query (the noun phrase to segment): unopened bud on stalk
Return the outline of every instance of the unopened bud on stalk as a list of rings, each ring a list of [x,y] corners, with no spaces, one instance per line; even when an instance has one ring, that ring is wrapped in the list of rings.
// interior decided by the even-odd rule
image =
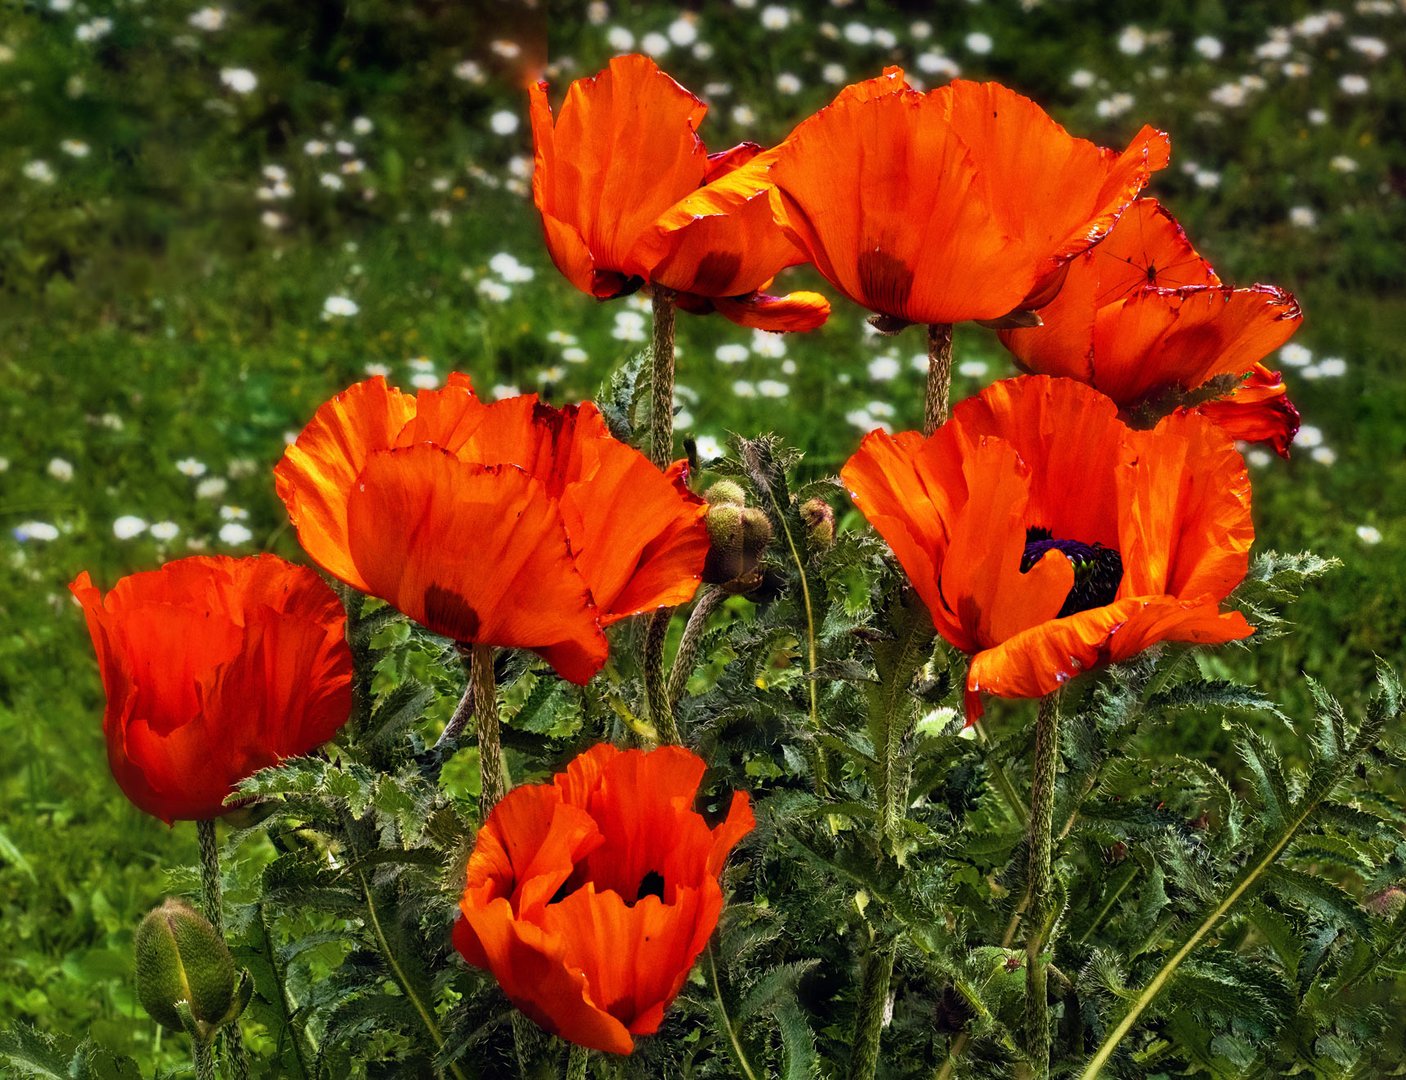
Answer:
[[[162,905],[149,913],[138,927],[134,941],[138,998],[150,1016],[163,1026],[176,1031],[186,1030],[195,1038],[206,1043],[220,1026],[238,1017],[247,1001],[251,987],[246,973],[237,973],[231,952],[209,921],[181,900],[168,898]]]
[[[803,503],[800,508],[800,515],[806,527],[811,543],[820,548],[827,548],[833,543],[835,532],[835,514],[833,508],[824,500],[815,496]]]
[[[711,544],[704,568],[703,580],[734,593],[748,592],[762,582],[761,562],[772,538],[772,526],[763,511],[745,506],[745,494],[740,486],[730,481],[721,481],[704,493],[710,507],[705,518]]]

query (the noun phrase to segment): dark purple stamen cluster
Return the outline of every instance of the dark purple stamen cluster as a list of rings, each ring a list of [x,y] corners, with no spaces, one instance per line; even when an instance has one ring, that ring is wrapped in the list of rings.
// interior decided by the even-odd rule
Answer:
[[[1021,573],[1027,572],[1051,549],[1057,550],[1069,560],[1074,570],[1075,582],[1056,616],[1060,618],[1111,603],[1116,596],[1123,574],[1123,565],[1119,551],[1097,543],[1088,544],[1075,540],[1054,538],[1049,530],[1041,527],[1032,527],[1027,530],[1027,538],[1020,566]]]

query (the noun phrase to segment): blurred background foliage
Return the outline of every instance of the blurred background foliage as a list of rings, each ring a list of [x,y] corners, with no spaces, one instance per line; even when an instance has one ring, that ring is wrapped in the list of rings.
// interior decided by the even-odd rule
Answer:
[[[845,84],[897,63],[929,87],[956,75],[999,79],[1037,99],[1074,132],[1119,148],[1146,121],[1173,134],[1173,164],[1152,185],[1228,283],[1272,282],[1295,291],[1307,312],[1304,330],[1277,358],[1306,424],[1291,461],[1252,456],[1260,546],[1338,555],[1345,566],[1300,602],[1295,633],[1255,653],[1214,659],[1292,708],[1306,704],[1303,670],[1349,701],[1366,692],[1376,653],[1401,666],[1406,609],[1406,403],[1402,373],[1406,274],[1406,5],[1396,0],[1316,5],[1299,2],[1069,2],[570,4],[537,11],[520,4],[382,0],[197,4],[163,0],[47,0],[0,9],[0,746],[0,1023],[19,1018],[150,1058],[160,1037],[134,1001],[128,977],[130,937],[139,915],[174,886],[161,868],[194,861],[191,829],[169,831],[132,810],[110,781],[102,755],[100,684],[67,582],[84,568],[106,587],[121,573],[197,551],[297,553],[268,476],[284,444],[324,398],[354,380],[382,371],[404,386],[438,384],[449,370],[469,371],[484,395],[535,390],[558,402],[589,396],[609,369],[640,348],[647,328],[638,302],[599,305],[576,293],[551,268],[530,203],[525,85],[545,65],[555,95],[619,51],[644,49],[712,106],[700,132],[712,150],[748,138],[771,143]],[[680,428],[707,449],[733,432],[772,430],[806,451],[805,476],[832,474],[870,426],[915,427],[921,415],[920,334],[884,340],[867,333],[860,313],[838,302],[830,325],[808,338],[760,338],[715,318],[680,322]],[[1013,371],[992,334],[967,326],[957,332],[958,396]],[[1209,718],[1183,731],[1188,756],[1224,755],[1226,734]]]

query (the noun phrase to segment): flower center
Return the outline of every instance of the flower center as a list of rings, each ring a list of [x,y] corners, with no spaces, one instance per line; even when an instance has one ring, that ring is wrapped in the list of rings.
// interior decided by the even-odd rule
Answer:
[[[1060,618],[1109,604],[1115,599],[1123,574],[1122,560],[1118,551],[1098,543],[1088,544],[1075,540],[1054,538],[1049,529],[1031,526],[1027,531],[1027,538],[1020,566],[1021,573],[1027,572],[1051,549],[1057,550],[1068,559],[1074,570],[1075,581],[1056,617]]]

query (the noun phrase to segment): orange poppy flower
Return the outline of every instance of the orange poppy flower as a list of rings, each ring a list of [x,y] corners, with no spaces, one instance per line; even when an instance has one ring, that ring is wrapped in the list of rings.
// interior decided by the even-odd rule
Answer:
[[[1057,288],[1066,263],[1102,238],[1155,170],[1166,166],[1170,147],[1166,135],[1145,126],[1121,155],[1073,137],[1031,101],[998,84],[957,81],[923,95],[907,87],[901,69],[891,68],[883,76],[844,89],[833,103],[799,125],[780,147],[768,174],[776,186],[784,226],[826,278],[853,301],[898,323],[948,324],[966,320],[999,320],[1043,304]]]
[[[1045,696],[1082,671],[1127,658],[1162,640],[1221,644],[1253,632],[1239,612],[1221,613],[1218,605],[1245,576],[1253,534],[1249,481],[1243,461],[1226,434],[1196,412],[1171,415],[1150,431],[1132,430],[1121,422],[1111,399],[1074,380],[1029,376],[1000,382],[955,407],[950,421],[932,435],[870,433],[841,472],[856,504],[891,548],[945,639],[972,657],[966,686],[968,719],[981,715],[981,694],[1020,698]]]
[[[1154,199],[1142,199],[1129,208],[1105,240],[1070,265],[1063,289],[1053,301],[1039,310],[1042,327],[1000,332],[1000,338],[1028,372],[1073,377],[1097,388],[1128,409],[1192,391],[1218,375],[1242,376],[1290,338],[1303,321],[1300,308],[1291,293],[1269,285],[1236,290],[1224,285],[1209,264],[1196,252],[1177,223]],[[1290,406],[1281,395],[1260,425],[1281,433]],[[1242,406],[1274,398],[1247,393],[1240,398]],[[1266,388],[1260,376],[1255,393]]]
[[[104,597],[84,571],[69,586],[82,606],[97,656],[107,701],[103,724],[111,770],[121,789],[138,808],[166,822],[214,818],[230,809],[223,804],[237,784],[261,769],[315,749],[334,735],[351,713],[352,656],[345,640],[345,616],[338,598],[316,573],[268,554],[250,558],[191,557],[124,578]]]
[[[1300,428],[1300,413],[1287,396],[1287,389],[1279,372],[1272,371],[1262,364],[1256,364],[1245,381],[1237,386],[1230,396],[1202,404],[1196,409],[1210,418],[1233,438],[1253,443],[1266,442],[1282,457],[1289,457],[1289,447]]]
[[[633,1036],[654,1034],[716,925],[724,901],[719,880],[728,853],[756,825],[746,792],[734,792],[726,818],[712,830],[693,807],[706,764],[683,747],[622,751],[602,743],[578,757],[549,784],[518,786],[496,805],[478,834],[454,931],[454,945],[470,964],[490,970],[511,1002],[542,1027],[570,1041],[592,1049],[627,1055],[633,1050]]]
[[[664,474],[639,453],[611,436],[596,406],[588,403],[555,409],[527,394],[486,405],[475,396],[468,377],[455,373],[444,388],[412,396],[390,388],[380,376],[355,385],[322,406],[275,469],[276,486],[305,549],[325,570],[356,589],[381,597],[430,629],[460,642],[534,649],[571,682],[584,683],[604,664],[608,650],[603,628],[632,614],[685,602],[696,592],[707,550],[706,504],[686,488],[681,461]]]
[[[612,299],[648,285],[676,291],[680,308],[699,314],[714,310],[742,325],[773,331],[815,329],[829,316],[828,300],[806,291],[777,297],[764,294],[778,270],[806,260],[774,223],[764,167],[750,165],[759,148],[749,143],[710,157],[695,132],[708,108],[643,55],[615,57],[604,72],[573,82],[554,124],[544,82],[530,90],[530,111],[536,160],[532,189],[554,263],[575,286],[598,299]]]

